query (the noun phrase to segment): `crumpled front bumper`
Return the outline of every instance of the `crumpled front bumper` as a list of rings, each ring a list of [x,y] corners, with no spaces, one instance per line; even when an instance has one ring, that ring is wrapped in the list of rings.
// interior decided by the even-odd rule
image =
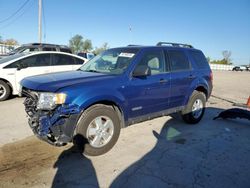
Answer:
[[[75,105],[63,105],[59,106],[55,109],[52,111],[32,110],[32,113],[29,113],[31,106],[28,105],[32,103],[31,98],[27,98],[24,103],[25,107],[26,107],[26,111],[29,117],[29,124],[32,130],[37,137],[53,145],[60,146],[64,145],[69,142],[71,142],[73,137],[75,128],[81,113],[79,106]],[[35,108],[35,105],[33,105],[33,108]]]

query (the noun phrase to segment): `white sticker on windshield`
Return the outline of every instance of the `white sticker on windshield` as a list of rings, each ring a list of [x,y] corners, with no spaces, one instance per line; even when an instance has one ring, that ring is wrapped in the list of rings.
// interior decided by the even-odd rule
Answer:
[[[119,57],[126,57],[131,58],[136,54],[132,53],[123,53],[123,52],[119,54]]]

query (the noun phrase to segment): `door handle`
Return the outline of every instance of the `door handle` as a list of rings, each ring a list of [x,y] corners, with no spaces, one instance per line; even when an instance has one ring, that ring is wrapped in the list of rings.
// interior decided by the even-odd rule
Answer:
[[[194,75],[189,75],[188,79],[189,77],[189,79],[193,79],[197,77]]]
[[[160,79],[159,83],[162,84],[167,83],[169,81],[165,79]]]

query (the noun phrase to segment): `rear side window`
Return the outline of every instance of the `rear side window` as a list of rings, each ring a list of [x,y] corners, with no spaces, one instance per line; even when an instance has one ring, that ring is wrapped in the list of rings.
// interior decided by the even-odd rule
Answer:
[[[75,63],[74,58],[70,56],[59,54],[55,54],[54,57],[53,61],[53,65],[74,65]]]
[[[73,58],[75,59],[75,63],[80,65],[81,63],[81,65],[85,63],[85,61],[77,58]]]
[[[61,53],[62,52],[71,53],[73,52],[69,49],[65,48],[60,48]]]
[[[199,69],[203,69],[208,67],[208,63],[203,53],[199,51],[191,51],[190,53],[197,66]]]
[[[169,50],[168,53],[170,61],[171,70],[173,71],[177,71],[188,70],[190,69],[190,65],[188,59],[183,51],[173,50]]]
[[[56,51],[56,48],[50,47],[45,47],[44,46],[43,51]]]

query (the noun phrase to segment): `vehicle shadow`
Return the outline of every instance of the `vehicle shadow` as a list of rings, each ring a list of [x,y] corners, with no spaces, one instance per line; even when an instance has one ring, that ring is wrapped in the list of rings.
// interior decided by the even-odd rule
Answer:
[[[250,129],[249,122],[238,120],[211,120],[223,110],[216,108],[207,108],[203,119],[198,125],[188,125],[177,119],[172,118],[165,123],[159,134],[155,131],[152,131],[152,134],[157,140],[155,147],[136,162],[123,171],[111,184],[110,188],[131,187],[191,187],[250,187],[250,160],[250,138],[249,140]]]
[[[58,158],[54,165],[54,168],[58,168],[51,187],[54,188],[81,187],[99,187],[98,182],[96,175],[95,169],[93,166],[91,161],[83,155],[81,154],[84,150],[84,145],[87,143],[85,138],[84,138],[80,135],[75,136],[75,141],[82,146],[81,148],[74,146],[62,152]]]

